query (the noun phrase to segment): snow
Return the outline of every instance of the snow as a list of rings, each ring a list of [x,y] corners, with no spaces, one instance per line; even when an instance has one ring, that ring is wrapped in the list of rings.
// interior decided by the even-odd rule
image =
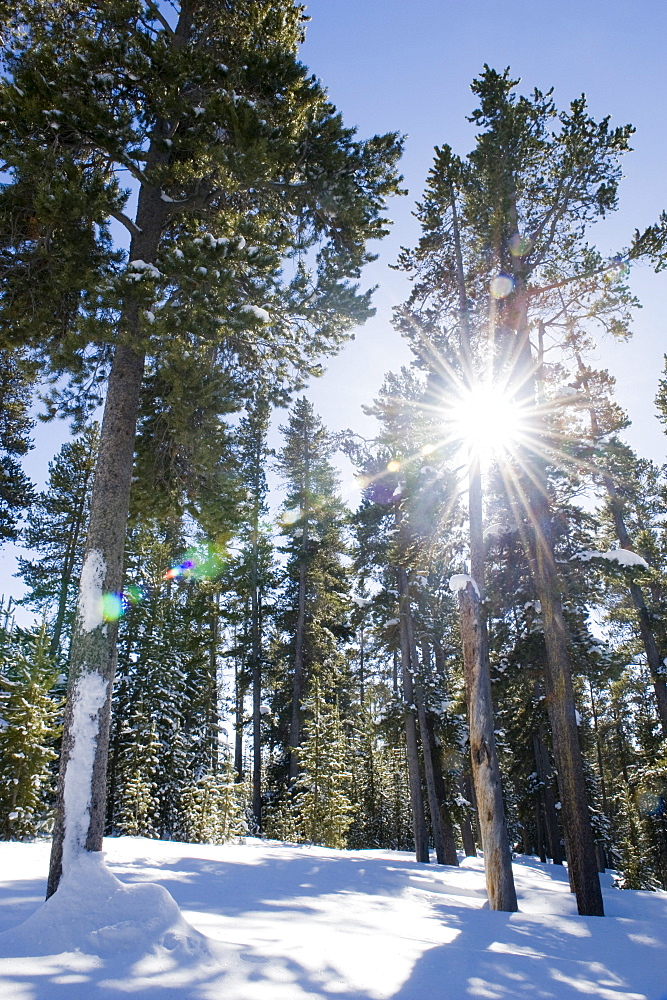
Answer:
[[[486,909],[482,859],[463,859],[460,868],[418,864],[409,853],[375,850],[345,852],[255,840],[222,846],[192,845],[128,838],[105,840],[107,869],[100,856],[83,855],[51,901],[41,906],[50,846],[46,843],[0,843],[0,931],[0,1000],[98,1000],[129,996],[137,1000],[339,1000],[534,1000],[664,1000],[667,996],[667,894],[613,889],[611,874],[602,875],[606,918],[579,918],[564,868],[524,857],[513,860],[520,912],[511,915]]]
[[[575,558],[581,561],[588,561],[594,558],[615,562],[622,566],[630,567],[637,566],[641,567],[645,569],[649,569],[648,563],[639,555],[627,549],[621,548],[616,549],[611,549],[604,552],[599,552],[595,550],[585,550],[576,554]]]
[[[134,271],[135,273],[134,277],[140,279],[142,273],[144,273],[151,277],[156,279],[161,277],[161,272],[153,264],[145,262],[141,259],[137,259],[130,262],[128,266],[128,271]]]
[[[363,608],[367,607],[372,604],[372,599],[366,599],[356,595],[351,595],[350,598],[351,602],[355,604],[358,608]]]
[[[264,323],[270,323],[270,315],[265,309],[249,304],[241,306],[241,311],[252,315]]]
[[[96,549],[91,549],[86,555],[80,575],[78,613],[78,627],[87,634],[103,624],[103,585],[107,569],[105,560],[101,551]]]
[[[89,817],[91,788],[90,778],[92,774],[99,726],[96,718],[106,701],[108,684],[97,672],[83,673],[77,680],[73,695],[73,709],[72,722],[73,744],[66,770],[64,789],[64,808],[65,830],[63,846],[63,868],[64,872],[73,863],[84,849]]]
[[[452,593],[454,593],[465,590],[468,584],[472,584],[474,590],[478,597],[480,596],[479,589],[474,579],[470,576],[466,574],[454,574],[449,581],[449,588]]]

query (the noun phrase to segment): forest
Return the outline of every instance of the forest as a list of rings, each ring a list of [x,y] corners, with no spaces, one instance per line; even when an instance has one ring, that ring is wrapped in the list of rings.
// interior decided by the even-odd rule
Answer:
[[[359,138],[299,56],[307,18],[293,0],[115,0],[105,3],[0,1],[3,76],[0,91],[0,542],[24,545],[19,571],[27,596],[3,598],[0,620],[0,837],[11,842],[53,835],[48,895],[81,851],[100,851],[105,834],[218,845],[247,835],[334,848],[412,850],[418,862],[454,866],[482,851],[490,909],[517,910],[511,856],[528,855],[566,867],[580,916],[604,916],[598,873],[613,868],[620,888],[667,891],[667,469],[632,449],[623,435],[631,418],[614,398],[614,377],[598,364],[597,337],[629,338],[638,304],[629,279],[636,263],[659,273],[667,263],[667,212],[608,255],[595,248],[590,227],[616,210],[622,165],[635,129],[592,114],[583,95],[560,107],[551,89],[523,91],[518,68],[481,66],[472,82],[474,142],[465,154],[443,142],[435,148],[424,191],[410,196],[421,235],[393,261],[411,288],[392,316],[413,360],[391,372],[365,406],[377,433],[328,430],[312,399],[318,375],[375,310],[364,276],[404,194],[399,131]],[[72,436],[50,460],[47,483],[33,483],[22,466],[37,427],[68,419]],[[351,510],[341,489],[340,462],[351,463],[362,500]],[[658,418],[667,426],[667,374],[656,373]]]

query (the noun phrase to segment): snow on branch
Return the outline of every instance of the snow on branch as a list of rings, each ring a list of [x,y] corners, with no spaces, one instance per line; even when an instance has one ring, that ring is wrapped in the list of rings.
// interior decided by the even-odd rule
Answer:
[[[594,559],[605,560],[609,562],[613,562],[625,567],[640,567],[645,569],[649,569],[649,565],[644,558],[630,550],[622,548],[617,549],[611,549],[604,552],[599,552],[595,550],[585,550],[576,554],[573,558],[585,562]]]

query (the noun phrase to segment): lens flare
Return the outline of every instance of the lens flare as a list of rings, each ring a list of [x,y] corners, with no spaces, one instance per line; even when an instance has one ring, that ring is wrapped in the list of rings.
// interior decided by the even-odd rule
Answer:
[[[281,520],[284,525],[291,525],[296,523],[302,516],[302,512],[300,508],[294,508],[290,509],[286,509],[281,516]]]
[[[508,275],[504,274],[500,274],[493,278],[490,284],[490,291],[493,298],[499,299],[503,299],[509,296],[513,290],[514,286],[513,279]]]
[[[164,579],[173,580],[182,577],[198,580],[209,580],[219,576],[225,566],[225,552],[224,547],[207,543],[194,547],[186,552],[183,557],[164,574]]]
[[[117,621],[122,615],[124,611],[122,596],[117,593],[105,593],[102,597],[102,617],[104,621],[109,622]]]
[[[400,470],[400,463],[396,460],[390,460],[387,465],[387,471],[392,472],[396,472]]]
[[[127,600],[128,604],[133,605],[139,603],[145,596],[143,588],[136,585],[128,585],[125,589],[123,593],[124,598]]]

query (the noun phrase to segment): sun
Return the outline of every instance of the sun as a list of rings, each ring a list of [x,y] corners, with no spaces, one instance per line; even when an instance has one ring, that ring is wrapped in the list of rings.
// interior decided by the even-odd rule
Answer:
[[[522,408],[505,388],[491,383],[481,383],[461,392],[460,397],[447,416],[447,422],[451,424],[452,437],[464,442],[473,453],[485,459],[501,457],[515,450],[525,431],[525,415]]]

